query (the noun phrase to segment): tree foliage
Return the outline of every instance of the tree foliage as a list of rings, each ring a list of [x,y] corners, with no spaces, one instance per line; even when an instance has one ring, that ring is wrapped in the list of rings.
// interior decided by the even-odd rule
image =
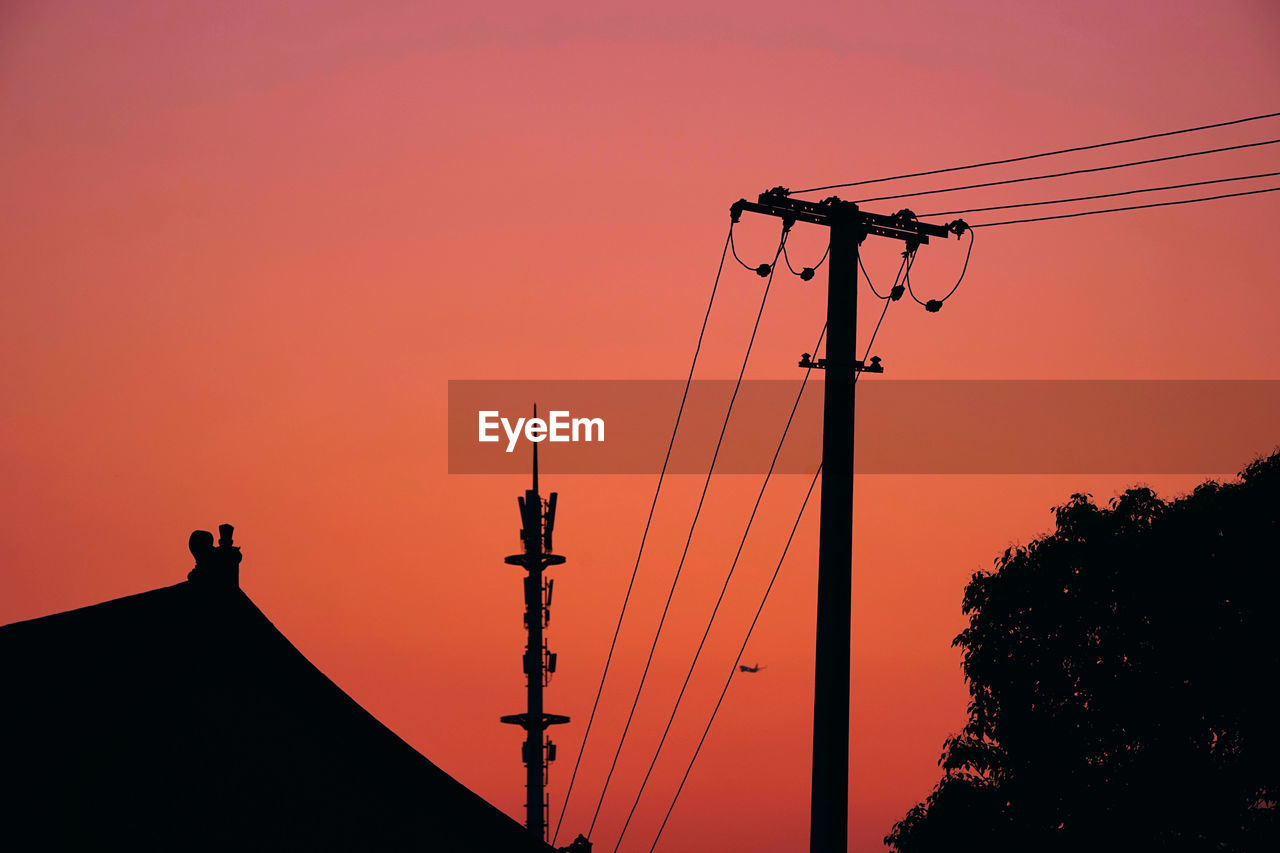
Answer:
[[[966,850],[999,851],[1085,850],[1218,851],[1280,850],[1280,713],[1275,682],[1280,673],[1280,457],[1280,452],[1250,465],[1233,484],[1206,482],[1185,497],[1166,503],[1147,488],[1132,488],[1103,508],[1081,493],[1056,509],[1055,532],[997,557],[994,570],[973,575],[962,603],[970,625],[956,638],[971,696],[965,729],[946,740],[940,762],[944,775],[925,802],[913,807],[884,840],[897,853]]]

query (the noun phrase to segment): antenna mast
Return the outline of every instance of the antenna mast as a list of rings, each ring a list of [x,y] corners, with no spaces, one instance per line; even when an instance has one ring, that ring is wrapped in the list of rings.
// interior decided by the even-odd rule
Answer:
[[[546,713],[543,708],[543,690],[556,668],[556,655],[548,650],[543,635],[544,628],[549,624],[553,579],[543,580],[544,569],[566,562],[564,557],[551,553],[557,494],[552,492],[545,504],[539,492],[538,475],[538,445],[533,443],[532,487],[518,500],[522,524],[520,536],[524,546],[522,553],[505,557],[505,563],[524,567],[527,572],[524,582],[525,613],[524,618],[528,639],[523,659],[523,670],[527,679],[527,712],[503,716],[500,722],[522,726],[527,734],[522,749],[522,760],[526,767],[526,828],[541,840],[546,840],[548,802],[546,798],[547,765],[555,759],[555,744],[543,734],[549,726],[570,722],[569,716]]]

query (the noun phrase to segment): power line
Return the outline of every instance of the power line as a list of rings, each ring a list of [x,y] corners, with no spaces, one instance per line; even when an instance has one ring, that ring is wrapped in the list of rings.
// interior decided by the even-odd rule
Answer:
[[[725,696],[773,587],[790,547],[822,469],[819,462],[774,571],[764,593],[719,696],[687,766],[648,853],[653,853],[689,776]],[[891,301],[885,298],[881,314],[866,346],[863,361],[868,357]],[[861,374],[855,373],[853,379],[855,385]]]
[[[1269,113],[1228,121],[1116,140],[1008,158],[924,171],[809,188],[793,191],[797,194],[886,182],[901,179],[934,175],[983,167],[1006,164],[1142,141],[1246,123],[1280,116],[1280,113]]]
[[[771,274],[773,270],[773,264],[761,264],[756,266],[752,266],[743,261],[738,255],[736,251],[736,246],[732,237],[732,230],[731,228],[729,240],[729,247],[735,260],[745,269],[755,272],[763,277]],[[785,254],[785,244],[783,250]],[[774,262],[776,265],[776,256]],[[823,257],[825,260],[825,252]],[[788,267],[790,268],[789,262]]]
[[[859,199],[858,203],[913,197],[1005,185],[1106,171],[1143,165],[1269,145],[1280,143],[1279,138],[1211,149],[1207,149],[1154,158],[1060,172],[994,181],[937,189],[902,193],[871,198]]]
[[[823,254],[817,262],[811,266],[803,268],[797,272],[791,264],[785,246],[783,250],[783,257],[787,267],[791,273],[807,281],[811,279],[813,275],[822,265],[828,257],[830,250],[830,244],[829,242]]]
[[[610,782],[631,724],[644,686],[681,572],[683,568],[706,495],[735,401],[742,383],[744,375],[773,279],[776,263],[784,248],[790,229],[790,224],[784,224],[778,247],[767,275],[768,279],[736,383],[726,413],[680,560],[678,564],[630,710],[587,833],[589,838],[592,833]]]
[[[970,238],[962,268],[956,283],[941,299],[922,301],[915,295],[911,286],[910,275],[911,263],[907,267],[905,281],[906,287],[913,300],[930,312],[936,313],[942,306],[956,291],[962,282],[970,259],[974,241],[974,232],[971,226],[968,230]],[[914,258],[914,250],[911,254],[913,264]]]
[[[716,602],[708,619],[706,627],[698,645],[652,759],[644,776],[614,848],[614,853],[618,850],[662,750],[695,668],[742,554],[746,541],[800,403],[813,367],[812,363],[806,370],[769,466],[746,524],[745,528]],[[812,352],[817,352],[827,329],[825,322]]]
[[[759,606],[749,628],[709,719],[669,806],[650,849],[650,853],[655,849],[681,793],[717,713],[724,699],[731,681],[769,596],[780,570],[821,472],[820,463],[812,479],[776,567]]]
[[[1255,179],[1280,175],[1280,171],[1274,171],[1248,175],[1199,181],[1173,185],[1158,186],[1092,195],[1080,196],[1041,201],[942,211],[919,214],[920,218],[968,213],[981,212],[1067,203],[1178,189]]]
[[[743,549],[746,540],[762,499],[765,488],[772,474],[777,459],[793,418],[808,379],[808,372],[807,370],[803,381],[784,430],[770,467],[747,522],[743,535],[721,591],[711,615],[688,672],[683,683],[670,716],[665,727],[654,756],[641,783],[640,788],[625,821],[620,835],[614,849],[614,853],[618,850],[647,784],[669,732],[680,703],[705,643],[726,591]],[[729,687],[744,653],[748,643],[773,587],[797,530],[814,488],[821,473],[821,463],[814,474],[794,523],[776,567],[762,598],[761,602],[752,621],[727,678],[693,754],[683,774],[676,792],[665,814],[661,824],[650,848],[650,853],[655,849],[667,824],[680,795],[683,790],[691,771],[692,767],[700,753],[710,729],[727,693]],[[860,201],[872,201],[941,193],[1022,182],[1095,172],[1106,171],[1133,166],[1186,158],[1191,157],[1274,144],[1280,142],[1280,138],[1265,141],[1205,150],[1143,160],[1086,169],[1075,170],[1045,175],[1026,177],[994,182],[922,192],[880,197],[872,199],[864,199]],[[1143,193],[1161,191],[1229,182],[1275,176],[1280,172],[1269,172],[1259,174],[1208,180],[1183,184],[1131,190],[1105,194],[1047,201],[1025,203],[997,206],[948,211],[938,213],[924,214],[926,216],[933,216],[971,212],[979,212],[1055,204],[1077,201],[1091,200]],[[1115,208],[1087,211],[1083,211],[1072,213],[998,222],[982,223],[969,227],[992,227],[1013,224],[1071,218],[1099,214],[1168,206],[1172,206],[1251,195],[1280,191],[1280,186],[1255,190],[1175,201],[1154,203]],[[988,163],[974,164],[967,166],[944,169],[899,176],[894,177],[912,177],[922,175],[934,174],[981,166],[1012,162],[1074,151],[1084,150],[1140,140],[1172,135],[1215,127],[1255,120],[1262,118],[1269,118],[1280,114],[1275,113],[1262,116],[1222,123],[1215,125],[1208,125],[1196,128],[1159,134],[1155,134],[1107,143],[1102,143],[1095,145],[1057,151],[999,161],[992,161]],[[928,309],[931,304],[939,306],[953,295],[963,281],[971,255],[974,237],[973,231],[970,229],[970,241],[963,266],[959,277],[956,283],[942,300],[931,300],[927,303],[920,301],[912,291],[911,295],[914,300]],[[889,299],[879,294],[872,285],[873,293],[884,301],[884,306],[871,337],[867,345],[867,352],[868,356],[888,309]],[[903,252],[903,264],[900,268],[899,273],[895,278],[895,287],[899,278],[905,275],[904,282],[910,291],[910,268],[911,252]],[[852,186],[880,181],[892,180],[895,178],[884,178],[845,184],[833,185],[795,191],[801,193],[847,186]],[[784,226],[783,235],[779,245],[778,253],[784,254],[788,227]],[[707,481],[703,486],[702,498],[705,498],[707,487],[710,477],[709,471]],[[695,525],[702,506],[702,499],[700,499],[697,512],[694,518]],[[658,638],[655,636],[653,648],[651,647],[649,660],[651,661]],[[624,740],[632,719],[629,715],[626,728],[624,728],[623,736]],[[799,275],[791,265],[788,257],[785,262],[791,272]],[[735,250],[734,255],[740,264],[749,269],[754,269],[738,259]],[[615,752],[614,763],[616,767],[617,758],[622,746],[620,741],[617,754]],[[726,414],[726,421],[721,432],[721,439],[723,438],[724,430],[727,426],[728,414]],[[772,265],[768,269],[768,273],[771,283],[773,270]],[[866,270],[859,257],[858,262],[865,274]],[[765,269],[765,264],[758,268],[753,268],[759,271]],[[685,549],[686,554],[690,543],[687,539]],[[633,715],[636,705],[634,701],[631,711]],[[597,817],[600,809],[600,803],[598,803],[596,813]],[[669,605],[671,600],[670,592],[666,603]],[[661,632],[662,622],[661,620],[657,631]],[[732,232],[730,232],[730,246],[732,246]],[[689,536],[691,541],[693,529],[691,528]],[[758,314],[756,321],[757,327],[760,319]],[[682,567],[684,560],[683,554],[680,562]],[[664,607],[663,621],[667,615]],[[853,378],[855,383],[858,377],[856,373]],[[716,450],[717,455],[720,447],[718,442]],[[642,675],[641,690],[643,686],[644,675]],[[776,265],[777,255],[775,253],[774,265]],[[741,383],[742,374],[740,371],[739,384]],[[649,669],[646,662],[645,675]],[[637,702],[640,694],[638,689],[636,700]],[[734,396],[736,399],[737,387],[735,387]],[[715,458],[713,455],[712,466],[714,467]],[[612,765],[610,771],[610,777],[614,769]],[[678,567],[676,579],[680,576]],[[673,580],[672,592],[673,594],[675,582]],[[601,799],[602,804],[604,794],[602,790]],[[595,817],[593,817],[592,828],[594,827]],[[755,333],[753,329],[752,340],[754,340]],[[731,410],[733,402],[731,398],[730,405]],[[745,370],[745,358],[744,360],[743,370]],[[937,310],[937,308],[931,308],[928,310]],[[825,334],[826,327],[824,326],[823,333]],[[608,784],[608,779],[606,779],[606,789]],[[827,256],[824,252],[823,260]],[[763,302],[760,310],[763,311]],[[748,346],[748,355],[751,350]],[[868,276],[869,284],[871,278]],[[864,355],[864,362],[867,357]],[[768,292],[766,287],[766,297]]]
[[[868,341],[862,361],[865,363],[868,357],[884,318],[887,312],[889,305],[892,300],[885,300],[883,306],[881,314]],[[861,373],[855,372],[853,379],[855,385]],[[906,269],[909,275],[910,263]]]
[[[1212,196],[1105,209],[1093,210],[1022,219],[982,223],[970,226],[970,228],[989,227],[1063,219],[1110,213],[1160,207],[1173,206],[1280,191],[1280,186]]]
[[[956,283],[947,294],[938,301],[945,303],[956,291],[962,282],[965,275],[972,251],[974,240],[974,233],[972,229],[969,229],[970,240],[966,252],[966,256],[960,274]]]
[[[898,271],[895,275],[894,282],[888,294],[882,296],[876,289],[870,275],[862,261],[862,253],[858,252],[858,264],[865,277],[872,292],[878,299],[887,300],[891,298],[893,292],[893,288],[897,286],[906,267],[908,256],[912,253],[909,251],[903,251],[902,256],[903,260]]]
[[[552,840],[554,844],[564,817],[585,747],[598,707],[626,610],[630,598],[664,478],[693,377],[726,258],[731,245],[734,222],[731,221],[693,356],[688,376],[645,525],[634,566],[611,642],[598,688],[580,746]]]
[[[887,312],[889,305],[892,300],[887,299],[883,301],[882,312],[878,319],[868,343],[867,351],[864,357],[863,361],[865,364],[867,356],[870,354],[870,346],[874,341],[875,337],[879,330]],[[855,374],[855,384],[858,374]]]

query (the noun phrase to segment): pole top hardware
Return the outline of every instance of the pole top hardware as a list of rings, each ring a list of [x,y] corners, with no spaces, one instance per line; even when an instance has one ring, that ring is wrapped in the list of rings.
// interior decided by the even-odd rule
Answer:
[[[868,363],[858,359],[853,362],[853,372],[880,373],[885,373],[879,356],[872,356]],[[803,368],[825,370],[828,366],[827,358],[812,359],[810,353],[803,353],[797,365]]]
[[[855,372],[879,373],[883,373],[884,369],[881,364],[881,360],[877,355],[870,358],[869,363],[865,363],[860,360],[854,361],[854,368]]]
[[[791,198],[786,187],[775,187],[760,194],[755,203],[741,198],[730,207],[732,221],[738,222],[743,211],[759,213],[783,218],[785,224],[800,222],[830,226],[834,224],[853,225],[861,229],[863,235],[870,234],[898,239],[908,243],[911,248],[928,242],[929,237],[945,238],[953,234],[960,237],[969,227],[962,219],[943,225],[921,222],[911,210],[903,209],[892,215],[877,214],[861,210],[855,202],[846,201],[834,196],[818,201]]]

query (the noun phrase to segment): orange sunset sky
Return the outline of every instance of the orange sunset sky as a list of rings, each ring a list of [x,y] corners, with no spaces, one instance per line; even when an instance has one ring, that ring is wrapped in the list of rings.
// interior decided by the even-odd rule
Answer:
[[[1280,10],[1272,3],[0,3],[0,622],[18,621],[182,581],[191,563],[186,536],[224,521],[235,524],[244,555],[241,586],[319,669],[445,771],[521,819],[520,731],[497,718],[524,709],[520,571],[501,562],[519,549],[516,497],[526,480],[508,476],[449,476],[445,443],[448,379],[680,379],[686,373],[733,201],[778,184],[801,187],[970,162],[1220,121],[1280,109]],[[979,231],[965,284],[938,315],[904,301],[892,307],[875,344],[893,379],[1280,379],[1278,195]],[[856,484],[850,849],[868,852],[936,780],[942,739],[963,724],[967,694],[951,644],[966,579],[1010,545],[1048,531],[1051,506],[1086,490],[1104,501],[1135,481],[1169,497],[1210,475],[1229,476],[1266,447],[1239,448],[1239,466],[1201,476],[858,476]],[[807,847],[817,503],[808,514],[747,653],[768,669],[736,680],[663,837],[661,850],[795,851]],[[575,719],[553,731],[552,818],[558,815],[651,498],[654,476],[546,476],[543,488],[559,490],[557,585],[549,637],[559,663],[546,709]],[[649,683],[592,840],[611,851],[741,532],[760,477],[716,479]],[[808,478],[788,475],[773,482],[681,714],[621,849],[647,850],[776,559]],[[682,544],[701,478],[669,480],[559,842],[586,830]],[[1277,147],[972,194],[966,207],[1278,170]],[[747,376],[799,380],[795,360],[823,322],[825,279],[775,281]],[[733,378],[763,280],[728,266],[698,375]],[[1280,137],[1279,119],[989,173],[996,178]],[[964,244],[938,241],[921,250],[912,281],[931,297],[953,283]],[[746,260],[767,261],[777,223],[745,216],[737,245]],[[897,245],[868,240],[865,260],[873,276],[892,276]],[[797,264],[818,258],[823,234],[798,226],[790,248]],[[917,210],[951,209],[950,198],[906,202]]]

